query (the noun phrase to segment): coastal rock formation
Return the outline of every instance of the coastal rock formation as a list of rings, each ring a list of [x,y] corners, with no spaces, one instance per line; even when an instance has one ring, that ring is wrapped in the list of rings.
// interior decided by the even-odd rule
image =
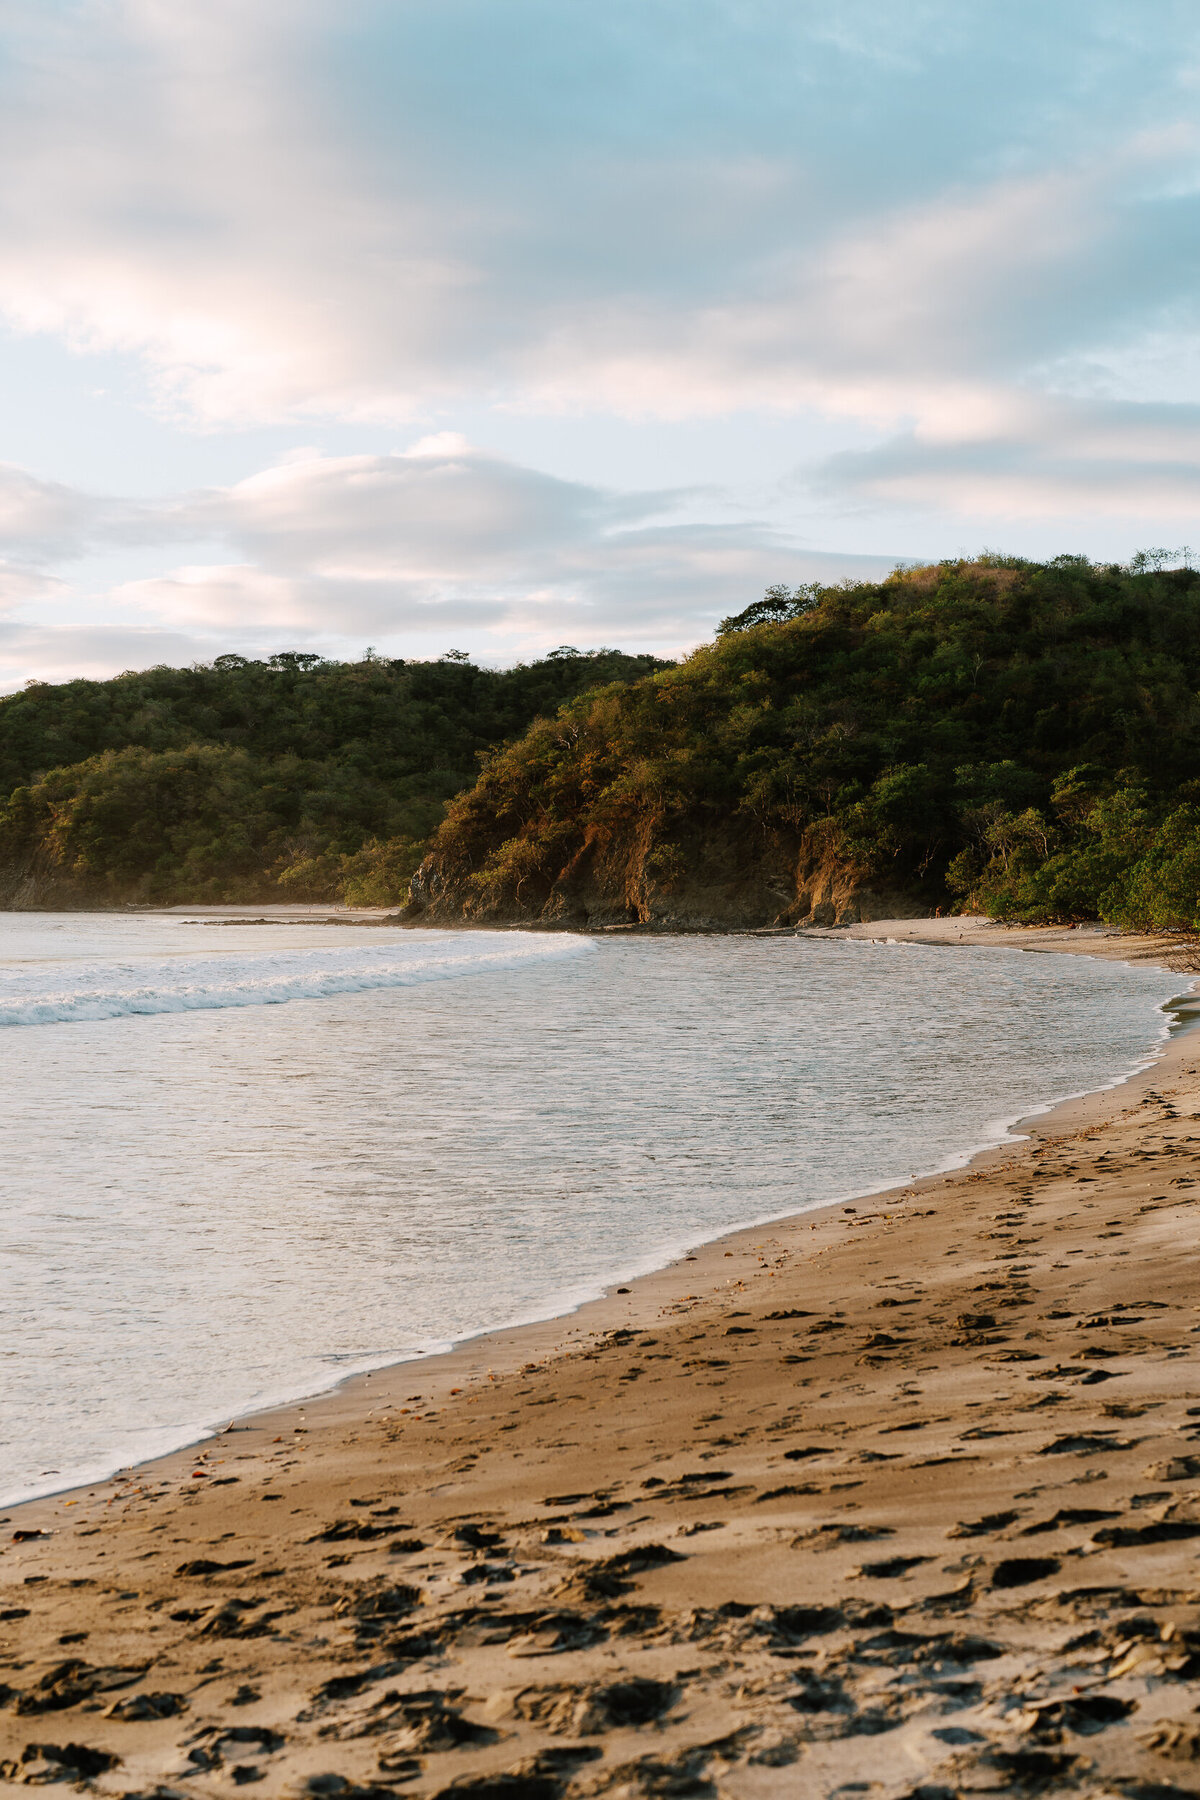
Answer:
[[[582,845],[559,864],[547,857],[511,883],[480,883],[453,851],[440,850],[424,860],[413,876],[404,922],[418,925],[536,923],[552,927],[597,930],[634,925],[667,931],[856,924],[887,918],[921,917],[931,909],[926,899],[874,880],[867,871],[817,853],[794,835],[716,828],[692,835],[680,833],[665,846],[648,826],[635,826],[625,834],[585,828]]]

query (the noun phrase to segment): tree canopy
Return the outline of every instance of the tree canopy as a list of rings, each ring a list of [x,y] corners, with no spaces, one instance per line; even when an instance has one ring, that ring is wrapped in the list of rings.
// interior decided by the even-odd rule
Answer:
[[[406,662],[369,656],[356,663],[328,662],[308,652],[282,652],[262,662],[225,654],[210,665],[128,672],[110,680],[31,684],[0,702],[0,891],[40,903],[351,898],[389,903],[402,898],[408,876],[451,796],[475,781],[480,759],[589,686],[634,679],[664,666],[654,658],[608,650],[564,650],[501,672],[479,667],[457,651],[438,661]]]
[[[1135,566],[1094,565],[1073,555],[1042,563],[995,556],[898,571],[883,582],[768,592],[765,601],[724,622],[716,643],[633,684],[580,696],[491,760],[474,788],[454,801],[436,837],[430,872],[470,912],[501,908],[535,916],[583,854],[637,843],[640,870],[657,870],[678,889],[700,878],[695,859],[720,829],[737,837],[737,855],[749,862],[790,842],[798,866],[821,858],[934,906],[971,908],[1025,920],[1094,917],[1157,927],[1200,929],[1200,574],[1149,554]]]
[[[1043,562],[992,556],[901,570],[881,582],[771,588],[680,664],[568,645],[505,672],[479,668],[458,651],[432,662],[328,662],[299,651],[256,662],[231,654],[189,669],[160,667],[103,681],[34,684],[0,702],[0,891],[10,905],[336,898],[396,904],[419,863],[460,915],[536,918],[586,852],[636,860],[642,884],[682,895],[718,846],[739,867],[823,864],[932,908],[964,907],[1027,920],[1098,917],[1129,925],[1200,930],[1200,574],[1149,551],[1124,567],[1067,555]]]

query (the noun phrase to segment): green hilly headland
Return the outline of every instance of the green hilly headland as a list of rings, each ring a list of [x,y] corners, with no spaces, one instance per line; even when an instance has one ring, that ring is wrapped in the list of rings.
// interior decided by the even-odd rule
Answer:
[[[403,905],[411,922],[714,927],[820,922],[970,908],[1021,920],[1100,918],[1130,926],[1200,930],[1200,573],[1061,557],[1043,563],[992,556],[899,571],[883,582],[771,589],[682,662],[569,648],[506,671],[480,669],[455,652],[436,662],[329,662],[296,653],[27,688],[0,701],[0,904],[12,907],[304,900]]]
[[[450,797],[473,784],[483,757],[590,686],[626,683],[665,667],[658,659],[607,650],[583,653],[565,649],[504,672],[478,668],[458,652],[428,663],[368,658],[346,664],[286,651],[263,662],[226,654],[208,666],[128,672],[110,680],[36,683],[0,701],[0,905],[34,907],[344,899],[360,905],[399,902]]]
[[[1023,920],[1098,917],[1122,924],[1190,930],[1200,927],[1200,573],[1059,557],[1044,563],[995,556],[906,570],[878,583],[776,590],[723,625],[716,642],[643,679],[582,694],[488,759],[475,785],[452,801],[414,880],[409,917],[427,921],[539,921],[573,925],[752,926],[970,909]]]

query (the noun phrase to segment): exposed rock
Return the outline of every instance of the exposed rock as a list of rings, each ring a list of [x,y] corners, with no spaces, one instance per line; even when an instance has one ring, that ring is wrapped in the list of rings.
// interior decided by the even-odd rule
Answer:
[[[677,930],[847,925],[879,918],[921,917],[929,909],[918,897],[876,882],[865,873],[811,853],[800,838],[776,831],[763,834],[732,823],[697,834],[679,834],[666,846],[655,833],[655,821],[639,821],[622,833],[603,833],[589,825],[581,844],[562,865],[520,883],[518,892],[482,896],[468,869],[453,866],[445,853],[433,852],[413,875],[405,917],[407,922],[539,923],[590,930],[630,926]]]

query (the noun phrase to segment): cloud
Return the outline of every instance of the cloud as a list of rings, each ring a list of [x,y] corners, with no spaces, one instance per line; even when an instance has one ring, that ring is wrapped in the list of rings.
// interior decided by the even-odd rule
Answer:
[[[296,583],[247,564],[200,564],[179,566],[159,575],[117,584],[108,595],[113,605],[133,608],[180,625],[199,626],[210,631],[259,631],[313,624],[304,615],[303,589]]]
[[[955,520],[1022,522],[1022,546],[1060,520],[1094,546],[1117,511],[1159,538],[1194,509],[1200,466],[1200,125],[1200,14],[1174,0],[1009,0],[1004,7],[947,0],[617,0],[586,9],[555,0],[96,0],[9,0],[0,44],[0,323],[141,368],[160,421],[217,435],[274,421],[353,454],[263,451],[258,472],[195,492],[114,498],[0,466],[0,609],[65,626],[73,595],[142,631],[181,631],[198,650],[222,633],[250,646],[289,631],[337,647],[362,634],[423,646],[450,629],[507,652],[578,634],[682,647],[770,580],[885,570],[884,555],[832,563],[809,547],[874,521],[873,547],[932,552]],[[684,486],[667,465],[636,492],[618,460],[634,426],[609,437],[610,481],[563,479],[539,451],[492,455],[442,425],[516,420],[510,442],[549,444],[565,412],[590,421],[731,419],[730,440],[766,411],[795,421],[794,475],[753,472],[761,503],[737,498],[736,447],[718,490]],[[246,439],[228,438],[228,468],[252,468]],[[819,435],[858,448],[821,460]],[[395,422],[408,450],[381,456]]]
[[[135,627],[100,624],[41,625],[22,621],[0,621],[0,690],[10,691],[28,680],[65,681],[80,678],[103,679],[128,669],[144,669],[159,663],[180,667],[212,656],[211,645],[196,636],[158,626]]]
[[[406,453],[328,458],[315,455],[273,466],[229,489],[180,509],[177,517],[198,529],[228,532],[260,559],[338,579],[370,579],[394,574],[399,563],[409,580],[443,577],[449,556],[460,579],[468,575],[502,585],[528,566],[529,557],[569,556],[575,544],[679,504],[674,494],[617,494],[544,474],[475,449],[455,433],[423,439]]]
[[[235,563],[193,564],[115,588],[112,600],[209,629],[283,627],[390,634],[464,628],[545,645],[571,630],[685,644],[705,634],[715,619],[772,580],[886,573],[890,559],[816,554],[755,520],[722,525],[677,516],[704,495],[681,491],[624,493],[560,479],[474,448],[457,434],[439,434],[394,455],[288,459],[228,488],[166,502],[152,517],[152,532],[222,540],[239,554]],[[121,508],[124,531],[132,509]]]
[[[0,193],[0,310],[23,328],[144,356],[163,403],[214,424],[312,413],[359,420],[401,418],[469,396],[521,407],[586,407],[681,417],[745,406],[819,406],[871,419],[975,410],[983,425],[1001,390],[1054,363],[1129,355],[1150,335],[1194,336],[1197,263],[1195,86],[1200,21],[1170,0],[1013,1],[1007,8],[792,0],[620,0],[584,11],[552,0],[363,0],[351,10],[323,0],[110,0],[105,6],[17,7],[8,28],[0,152],[22,175]]]
[[[33,602],[41,602],[60,596],[65,590],[65,584],[37,571],[0,562],[0,616],[5,616]]]
[[[1024,396],[991,421],[991,432],[916,431],[896,436],[873,449],[830,457],[810,480],[818,493],[829,499],[862,507],[954,511],[966,516],[1028,520],[1112,516],[1151,521],[1194,516],[1200,497],[1200,405],[1129,404]]]
[[[47,560],[60,561],[78,551],[96,527],[100,508],[92,498],[62,484],[40,479],[23,469],[0,463],[0,553],[36,564]]]
[[[441,650],[451,632],[500,657],[544,649],[571,637],[587,645],[619,638],[677,652],[708,635],[719,616],[748,604],[770,581],[883,576],[894,559],[818,552],[755,520],[717,524],[683,516],[698,496],[688,491],[625,493],[556,478],[474,448],[458,435],[439,434],[391,456],[291,457],[229,487],[154,501],[59,494],[56,502],[87,527],[69,546],[71,555],[143,548],[162,564],[151,574],[116,582],[92,602],[122,627],[44,623],[47,598],[59,618],[84,595],[42,569],[0,566],[0,604],[10,594],[14,613],[0,657],[11,681],[27,671],[19,657],[35,656],[35,674],[67,666],[73,644],[85,669],[107,654],[122,668],[132,656],[161,656],[166,641],[189,661],[230,647],[254,654],[289,643],[356,655],[367,637],[399,655]],[[44,519],[41,490],[12,481],[11,494],[27,493],[27,516],[12,502],[8,533],[50,560],[53,545],[37,536]],[[172,551],[195,542],[220,547],[221,555],[178,562]]]
[[[677,653],[708,636],[721,616],[744,607],[771,582],[883,578],[895,557],[822,552],[760,516],[714,522],[728,498],[708,488],[624,491],[557,477],[472,445],[458,433],[437,433],[393,454],[332,456],[297,451],[231,485],[154,499],[80,494],[7,468],[0,476],[0,611],[8,615],[9,681],[26,672],[19,657],[36,656],[35,673],[67,666],[75,642],[84,668],[124,666],[169,641],[188,661],[231,648],[254,655],[284,647],[311,647],[331,655],[359,654],[368,640],[393,654],[435,654],[454,641],[501,660],[570,640],[585,645],[617,641]],[[1200,489],[1200,407],[1147,406],[1025,395],[994,408],[984,431],[978,417],[938,420],[873,448],[828,459],[814,480],[825,507],[914,513],[957,506],[963,515],[1009,519],[1111,513],[1160,521],[1165,509],[1191,513]],[[150,564],[149,571],[85,594],[89,556],[107,570],[115,549]],[[71,608],[104,615],[106,626],[71,625]]]

